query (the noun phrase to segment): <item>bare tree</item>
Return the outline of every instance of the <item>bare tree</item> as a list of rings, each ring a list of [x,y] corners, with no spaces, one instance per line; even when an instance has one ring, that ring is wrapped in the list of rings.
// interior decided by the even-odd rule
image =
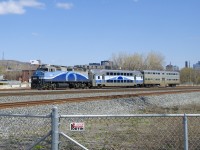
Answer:
[[[115,67],[113,68],[115,69],[132,70],[148,70],[146,69],[153,70],[162,70],[165,68],[163,67],[164,61],[164,56],[159,53],[154,52],[150,52],[145,58],[144,55],[137,53],[132,54],[128,54],[123,52],[118,53],[120,54],[113,54],[112,56],[112,60]]]
[[[142,55],[138,53],[133,53],[135,54],[130,55],[132,54],[127,55],[126,59],[125,57],[124,69],[127,70],[141,70],[143,67],[143,57]]]
[[[113,67],[115,69],[124,69],[125,60],[127,56],[128,55],[122,52],[118,53],[120,54],[114,54],[112,55]]]
[[[5,74],[5,79],[10,80],[19,80],[20,77],[21,79],[22,73],[19,71],[7,71]]]
[[[151,70],[164,70],[164,56],[161,54],[157,52],[151,51],[147,56],[144,62],[144,69]]]
[[[0,66],[0,74],[4,74],[6,71],[5,67],[4,66]]]

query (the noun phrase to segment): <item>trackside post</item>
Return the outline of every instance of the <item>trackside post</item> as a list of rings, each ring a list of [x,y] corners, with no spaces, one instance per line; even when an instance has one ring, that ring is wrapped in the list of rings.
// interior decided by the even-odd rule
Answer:
[[[183,118],[184,130],[184,150],[188,150],[188,128],[187,117],[185,113]]]
[[[51,118],[52,120],[52,137],[51,150],[58,150],[59,146],[59,132],[58,128],[59,124],[59,118],[58,111],[57,107],[53,107],[52,112]]]

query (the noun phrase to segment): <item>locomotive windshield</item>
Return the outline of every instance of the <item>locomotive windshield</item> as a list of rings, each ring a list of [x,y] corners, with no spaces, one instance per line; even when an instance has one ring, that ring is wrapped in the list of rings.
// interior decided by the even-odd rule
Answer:
[[[43,76],[44,75],[44,71],[42,70],[36,70],[33,74],[33,76]]]
[[[48,68],[37,68],[37,71],[48,71]]]

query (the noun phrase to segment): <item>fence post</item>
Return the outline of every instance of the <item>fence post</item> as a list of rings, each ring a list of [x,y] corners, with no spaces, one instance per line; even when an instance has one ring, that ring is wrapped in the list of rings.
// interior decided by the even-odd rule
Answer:
[[[183,123],[184,121],[183,125],[184,123],[184,150],[188,150],[188,127],[187,118],[186,114],[184,114]]]
[[[59,118],[58,111],[57,107],[53,107],[52,112],[52,117],[51,115],[52,123],[52,128],[51,126],[52,130],[52,134],[51,145],[51,149],[54,150],[58,150],[59,142],[59,132],[58,128],[59,124]]]

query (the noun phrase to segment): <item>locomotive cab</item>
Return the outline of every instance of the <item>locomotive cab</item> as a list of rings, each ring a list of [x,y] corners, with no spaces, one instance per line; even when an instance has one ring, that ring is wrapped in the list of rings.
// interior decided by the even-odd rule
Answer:
[[[31,77],[31,89],[38,89],[39,88],[42,83],[43,85],[44,71],[42,70],[36,70]]]

